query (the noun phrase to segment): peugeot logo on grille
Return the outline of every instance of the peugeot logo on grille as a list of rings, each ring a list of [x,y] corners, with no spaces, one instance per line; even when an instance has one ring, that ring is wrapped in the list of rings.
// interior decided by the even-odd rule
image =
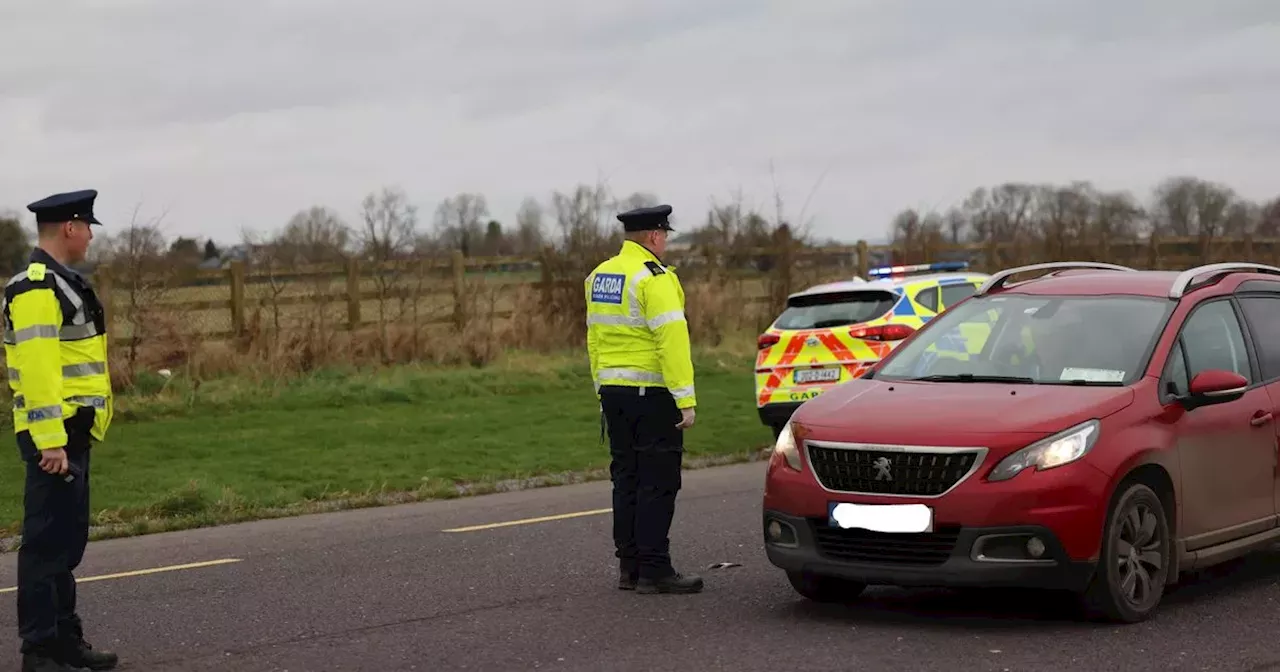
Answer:
[[[890,471],[891,465],[890,461],[885,457],[879,457],[871,464],[876,471],[875,479],[876,481],[887,480],[892,480],[892,476]]]
[[[821,340],[816,337],[812,336],[806,339],[806,345],[811,347],[815,347],[819,345]]]

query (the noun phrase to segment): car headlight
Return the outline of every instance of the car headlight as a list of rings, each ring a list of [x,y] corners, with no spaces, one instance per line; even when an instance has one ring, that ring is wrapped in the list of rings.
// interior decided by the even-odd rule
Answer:
[[[775,443],[774,450],[774,454],[779,454],[784,457],[786,464],[791,468],[797,471],[801,471],[802,467],[801,460],[791,422],[787,422]]]
[[[1099,434],[1100,424],[1097,420],[1091,420],[1010,454],[995,467],[986,479],[990,481],[1002,481],[1012,478],[1027,469],[1033,467],[1040,472],[1074,462],[1086,454],[1096,442]]]

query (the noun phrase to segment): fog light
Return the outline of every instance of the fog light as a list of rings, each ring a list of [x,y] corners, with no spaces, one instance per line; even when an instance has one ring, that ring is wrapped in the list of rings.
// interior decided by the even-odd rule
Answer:
[[[765,533],[768,543],[779,546],[790,547],[796,547],[798,543],[796,532],[794,528],[788,523],[775,519],[770,519],[765,528]]]
[[[1026,542],[1026,549],[1029,555],[1033,558],[1039,559],[1043,556],[1046,550],[1046,547],[1043,541],[1037,537],[1033,536]]]

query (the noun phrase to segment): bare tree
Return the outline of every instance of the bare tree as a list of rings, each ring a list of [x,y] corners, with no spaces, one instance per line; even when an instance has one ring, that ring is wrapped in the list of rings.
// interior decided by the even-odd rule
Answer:
[[[1180,176],[1167,179],[1155,189],[1152,207],[1153,224],[1160,233],[1177,236],[1198,236],[1207,243],[1226,234],[1231,209],[1238,198],[1230,188],[1193,177]]]
[[[601,253],[604,249],[621,244],[620,233],[613,227],[607,227],[607,222],[616,212],[611,206],[613,202],[606,188],[599,184],[592,186],[581,184],[570,195],[556,191],[552,197],[552,206],[561,236],[561,245],[564,252],[573,255],[589,255]]]
[[[10,213],[0,213],[0,271],[6,279],[17,272],[25,266],[32,247],[32,242],[27,230],[23,226],[18,216]]]
[[[163,232],[163,214],[143,224],[138,223],[138,209],[136,208],[128,226],[100,239],[90,248],[92,258],[98,265],[107,269],[113,294],[124,297],[124,304],[114,303],[115,314],[129,325],[132,337],[127,340],[126,368],[131,374],[138,359],[141,344],[163,331],[163,324],[156,318],[161,310],[161,299],[171,290],[179,270],[167,260],[167,246]]]
[[[545,235],[542,205],[535,199],[530,197],[523,201],[516,215],[517,227],[514,236],[513,247],[516,254],[534,254],[541,250],[545,242]]]
[[[336,263],[345,258],[350,249],[353,233],[349,225],[332,209],[322,206],[313,206],[294,214],[282,231],[271,240],[274,258],[282,263],[303,264]]]
[[[435,223],[437,235],[443,247],[460,250],[464,256],[472,256],[483,243],[486,237],[484,222],[489,218],[489,211],[486,199],[482,194],[462,193],[441,202],[436,210]]]
[[[1280,236],[1280,196],[1263,205],[1260,209],[1259,216],[1259,220],[1256,226],[1256,231],[1257,235],[1267,237],[1273,237]]]
[[[384,357],[387,361],[391,360],[389,325],[396,317],[389,313],[388,302],[396,294],[404,294],[396,290],[408,272],[404,262],[418,242],[419,234],[416,206],[410,204],[404,191],[396,188],[384,188],[380,192],[368,194],[362,203],[363,227],[360,238],[363,255],[374,264],[371,274],[376,289],[378,305],[378,318]],[[409,297],[401,295],[401,315],[404,311],[404,301]]]

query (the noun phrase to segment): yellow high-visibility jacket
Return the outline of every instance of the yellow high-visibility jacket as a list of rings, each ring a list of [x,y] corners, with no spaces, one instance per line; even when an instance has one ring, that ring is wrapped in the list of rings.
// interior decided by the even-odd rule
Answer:
[[[624,241],[621,251],[595,268],[584,282],[587,307],[587,342],[592,375],[597,392],[605,385],[667,387],[680,409],[695,407],[696,402],[689,330],[685,315],[684,291],[673,267],[666,266],[647,248],[632,241]]]
[[[68,441],[63,421],[73,416],[79,407],[90,406],[95,409],[91,435],[100,441],[104,439],[113,415],[113,402],[107,358],[107,340],[105,316],[101,302],[87,281],[37,248],[27,269],[10,279],[4,289],[0,307],[3,317],[3,338],[9,384],[14,396],[13,418],[16,433],[28,431],[37,448],[44,450],[64,447]]]

